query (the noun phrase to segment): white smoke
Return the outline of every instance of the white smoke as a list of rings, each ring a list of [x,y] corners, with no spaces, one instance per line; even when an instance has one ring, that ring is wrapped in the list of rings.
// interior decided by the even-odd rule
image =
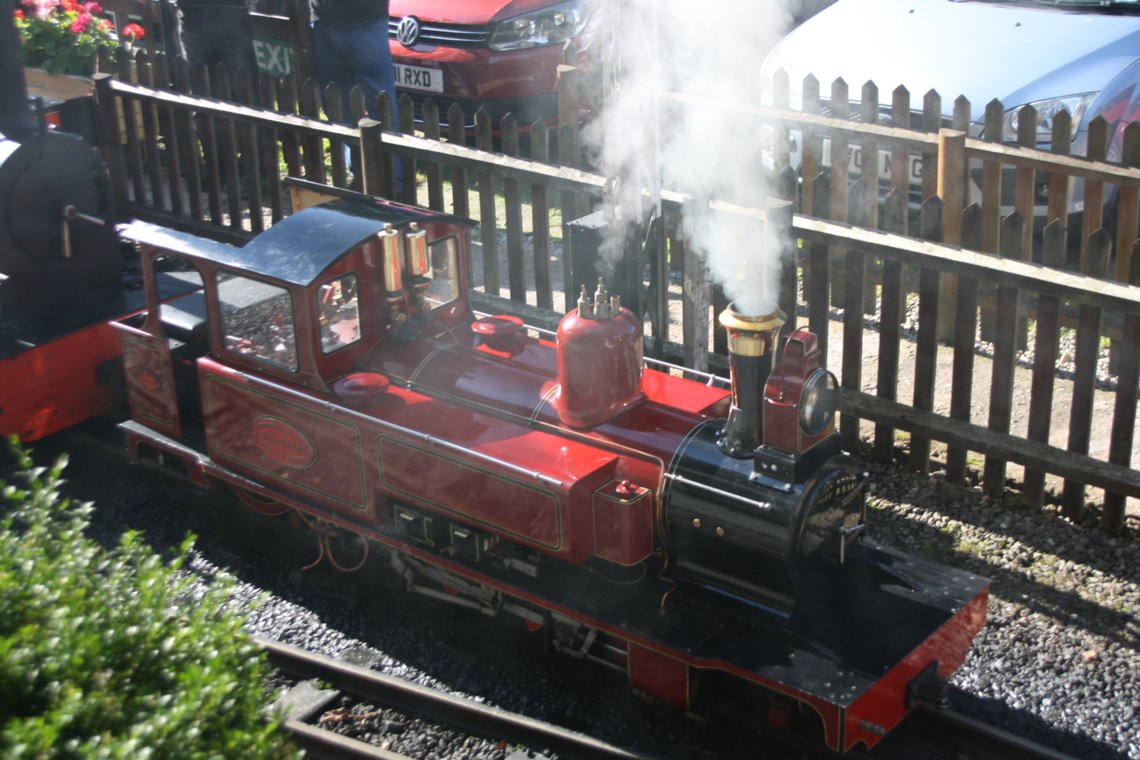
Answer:
[[[606,22],[612,96],[605,103],[602,117],[583,133],[611,184],[616,211],[613,236],[602,253],[610,258],[625,250],[625,236],[662,191],[680,192],[695,200],[686,201],[683,228],[688,250],[700,255],[731,301],[777,300],[779,245],[762,240],[763,225],[729,221],[714,208],[724,204],[762,209],[769,194],[762,162],[760,126],[718,106],[760,103],[760,68],[768,50],[789,27],[791,0],[606,0],[604,13]]]

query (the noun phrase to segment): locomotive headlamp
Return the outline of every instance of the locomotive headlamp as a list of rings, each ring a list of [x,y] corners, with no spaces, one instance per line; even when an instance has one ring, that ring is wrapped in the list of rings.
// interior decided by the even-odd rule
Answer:
[[[821,355],[815,335],[806,330],[796,330],[788,337],[781,360],[773,370],[764,389],[763,406],[763,444],[756,452],[756,471],[794,483],[807,475],[815,458],[828,455],[838,444],[834,434],[838,384],[834,375],[821,366]]]
[[[818,368],[805,381],[800,399],[799,425],[805,436],[816,436],[826,428],[833,425],[836,406],[836,398],[837,380],[831,372]]]

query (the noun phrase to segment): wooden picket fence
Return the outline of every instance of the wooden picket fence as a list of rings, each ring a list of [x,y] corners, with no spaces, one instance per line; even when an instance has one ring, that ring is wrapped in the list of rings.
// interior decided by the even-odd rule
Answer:
[[[923,473],[937,464],[954,483],[979,475],[985,491],[996,494],[1013,485],[1025,503],[1041,507],[1053,482],[1064,513],[1122,531],[1129,499],[1140,498],[1140,473],[1132,468],[1140,370],[1139,124],[1125,131],[1121,164],[1103,161],[1108,140],[1103,123],[1092,124],[1088,159],[968,137],[968,104],[960,100],[947,127],[935,94],[924,99],[927,128],[878,126],[877,118],[847,119],[848,107],[879,113],[874,88],[865,88],[852,107],[842,81],[833,86],[823,117],[817,82],[804,82],[802,111],[788,109],[788,83],[777,80],[774,107],[731,107],[670,96],[671,107],[731,110],[731,118],[753,120],[772,141],[772,183],[784,200],[765,209],[736,211],[787,229],[796,243],[788,247],[780,306],[793,324],[806,324],[836,351],[830,364],[841,380],[841,434],[849,450],[869,441],[871,456],[900,458]],[[95,82],[101,147],[111,175],[118,217],[145,219],[232,241],[246,240],[289,212],[281,179],[286,175],[347,188],[352,163],[361,169],[363,190],[392,198],[396,162],[406,180],[398,199],[479,220],[474,302],[485,311],[519,314],[538,327],[551,328],[576,294],[566,242],[569,224],[605,204],[607,178],[583,168],[575,120],[561,126],[494,124],[480,111],[474,135],[463,129],[466,114],[440,113],[429,100],[415,125],[410,100],[401,98],[399,128],[359,119],[365,102],[356,94],[349,128],[323,117],[316,85],[260,79],[261,108],[250,107],[254,82],[217,76],[154,56],[123,63],[118,74]],[[662,215],[645,228],[638,298],[647,322],[647,353],[695,367],[724,368],[723,336],[708,328],[726,302],[696,256],[688,255],[676,221],[693,198],[665,192]],[[1080,235],[1069,234],[1067,214],[1069,177],[1082,178],[1085,207]],[[893,167],[890,183],[881,188],[876,160],[851,173],[849,155],[853,147],[871,158],[887,150]],[[1034,184],[1048,176],[1048,224],[1038,236],[1033,233]],[[1057,376],[1061,335],[1076,333],[1072,378]],[[1097,357],[1110,341],[1115,384],[1106,391],[1096,377]],[[1108,185],[1120,188],[1113,230],[1104,230],[1101,203]],[[909,94],[893,92],[895,123],[910,123]],[[1000,135],[1001,105],[988,107],[986,135]],[[1028,428],[1011,430],[1015,402],[1028,405]],[[907,298],[918,304],[914,330],[904,335],[902,326]],[[573,101],[575,71],[566,69],[562,78],[567,103]],[[1032,366],[1019,359],[1019,344],[1032,340]],[[949,378],[938,376],[939,355],[949,352]],[[801,169],[792,169],[792,138],[802,149]],[[1063,427],[1053,420],[1060,405],[1072,408]],[[921,189],[910,182],[907,171],[921,165]],[[979,197],[969,196],[969,177],[981,177]],[[990,356],[979,360],[978,323]],[[900,387],[913,387],[911,398],[900,398]],[[1010,463],[1022,469],[1012,483]],[[1069,134],[1064,116],[1055,128]]]

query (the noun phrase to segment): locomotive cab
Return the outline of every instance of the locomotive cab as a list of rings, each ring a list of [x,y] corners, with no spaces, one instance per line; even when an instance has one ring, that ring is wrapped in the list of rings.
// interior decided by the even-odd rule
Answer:
[[[199,387],[203,365],[251,373],[297,388],[333,396],[353,405],[383,390],[384,378],[356,371],[363,361],[389,334],[420,331],[441,332],[470,320],[460,251],[466,244],[468,221],[359,196],[337,199],[303,208],[240,248],[141,223],[129,225],[122,234],[139,245],[148,305],[145,317],[116,324],[123,338],[129,400],[136,420],[178,439],[209,425],[209,399],[203,399],[204,419],[181,420],[206,389]],[[173,274],[199,283],[199,290],[170,299],[165,296],[163,282]]]

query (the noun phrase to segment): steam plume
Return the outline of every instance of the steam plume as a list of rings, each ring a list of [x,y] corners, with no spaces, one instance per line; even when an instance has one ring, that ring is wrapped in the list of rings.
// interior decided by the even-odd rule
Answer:
[[[763,209],[768,192],[762,169],[760,127],[718,107],[738,103],[760,103],[760,66],[772,44],[787,30],[791,16],[787,0],[612,0],[605,7],[613,97],[606,102],[602,118],[584,132],[611,184],[615,216],[614,233],[603,252],[608,258],[624,251],[624,238],[662,190],[677,191],[696,199],[686,203],[683,227],[689,249],[700,255],[730,300],[777,300],[778,246],[761,240],[760,225],[729,221],[714,209],[719,203]]]

